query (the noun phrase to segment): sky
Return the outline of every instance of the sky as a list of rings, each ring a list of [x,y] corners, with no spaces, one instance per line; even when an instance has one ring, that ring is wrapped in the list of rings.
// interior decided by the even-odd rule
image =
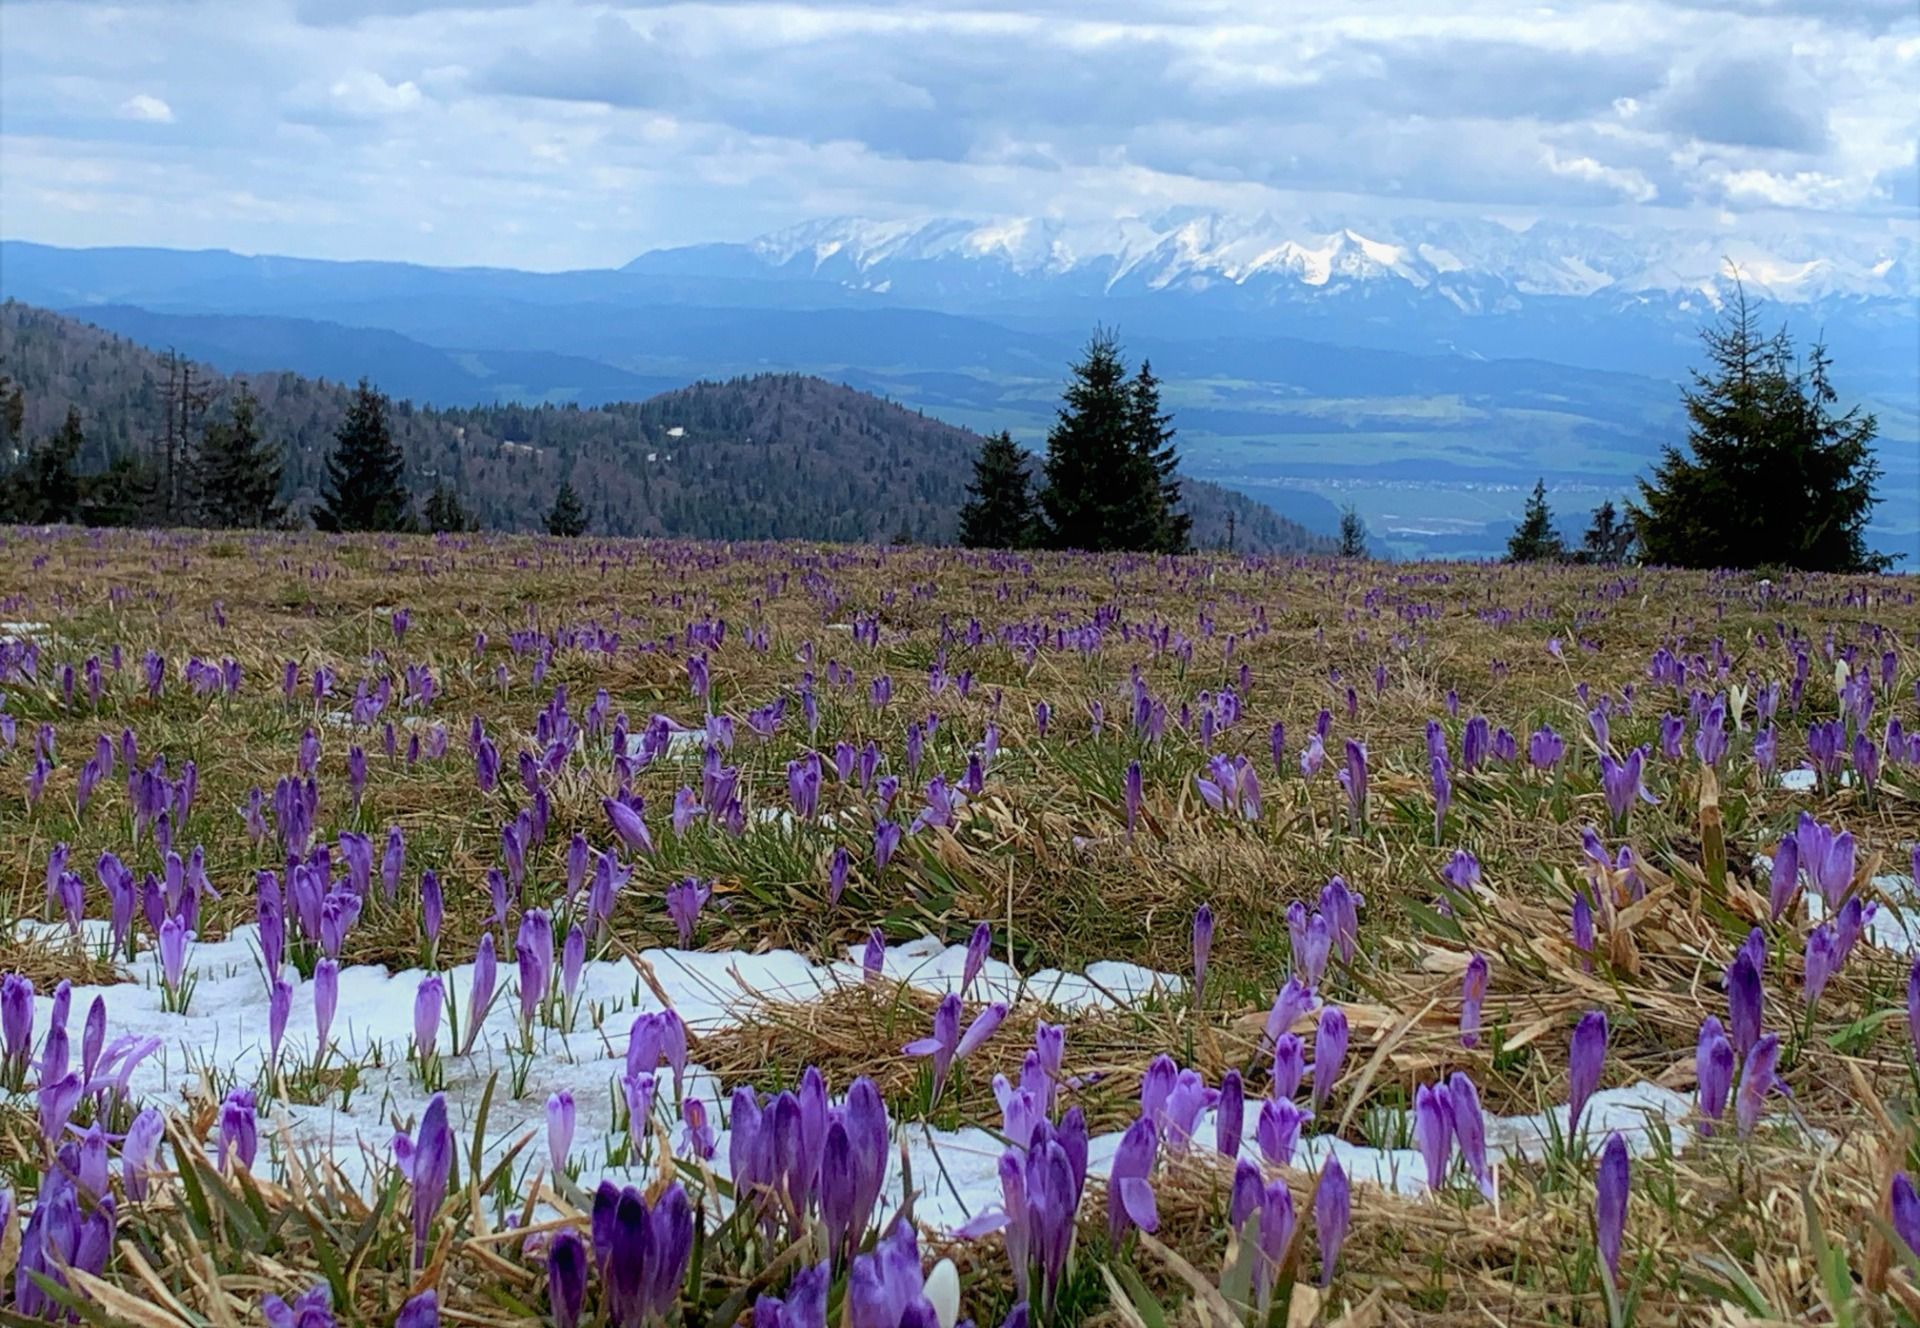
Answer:
[[[1362,216],[1408,212],[1734,226],[1763,215],[1773,229],[1910,228],[1920,214],[1920,4],[1913,0],[1638,0],[1529,6],[1522,0],[941,0],[611,5],[555,0],[7,0],[0,14],[0,235],[70,245],[133,244],[546,269],[618,265],[647,248],[738,239],[820,217],[1047,216],[1079,222],[1186,207]]]

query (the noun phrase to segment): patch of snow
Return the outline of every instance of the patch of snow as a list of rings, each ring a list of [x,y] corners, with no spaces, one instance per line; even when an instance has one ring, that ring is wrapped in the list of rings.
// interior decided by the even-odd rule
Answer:
[[[500,989],[471,1055],[456,1055],[450,1028],[443,1022],[437,1044],[455,1136],[468,1138],[490,1077],[498,1076],[489,1121],[488,1157],[496,1159],[531,1134],[526,1166],[542,1165],[545,1102],[556,1091],[573,1093],[578,1121],[572,1156],[586,1178],[639,1179],[645,1167],[610,1167],[607,1146],[615,1142],[617,1085],[634,1016],[663,1008],[650,986],[625,961],[587,963],[568,1028],[535,1028],[536,1049],[519,1096],[509,1086],[519,1036],[512,964],[500,966]],[[195,983],[186,1014],[163,1012],[157,957],[150,949],[130,966],[127,982],[72,990],[73,1019],[82,1019],[96,996],[106,1003],[109,1038],[130,1034],[160,1038],[163,1048],[135,1071],[129,1088],[141,1102],[176,1108],[211,1081],[220,1089],[255,1084],[267,1070],[268,1006],[254,926],[249,923],[222,940],[192,946],[187,965]],[[263,1103],[262,1142],[276,1149],[283,1138],[307,1156],[332,1157],[354,1183],[363,1183],[386,1161],[395,1125],[416,1121],[430,1097],[409,1063],[414,995],[425,972],[352,965],[341,970],[328,1064],[359,1063],[359,1081],[348,1103]],[[794,952],[705,952],[660,949],[641,954],[660,990],[689,1027],[696,1061],[700,1037],[738,1025],[753,1008],[767,1001],[806,1002],[865,978],[856,962],[819,965]],[[978,1127],[951,1132],[897,1122],[922,1199],[921,1218],[936,1225],[957,1226],[998,1196],[998,1140]],[[1092,965],[1085,976],[1046,971],[1022,981],[1005,966],[991,961],[974,998],[1042,999],[1064,1010],[1110,1008],[1136,994],[1178,990],[1180,979],[1121,964]],[[955,990],[965,949],[926,938],[888,949],[882,971],[919,990]],[[703,1098],[718,1129],[731,1087],[693,1063],[676,1093],[670,1070],[659,1071],[656,1114],[676,1128],[683,1096]],[[308,1065],[316,1052],[312,983],[296,985],[282,1049],[282,1068]],[[455,1007],[464,1011],[474,969],[465,963],[442,971]],[[83,944],[105,946],[106,923],[84,923]],[[52,993],[38,993],[34,1025],[45,1029]],[[20,934],[45,936],[66,929],[24,922]],[[715,1169],[725,1175],[726,1133],[721,1129]]]

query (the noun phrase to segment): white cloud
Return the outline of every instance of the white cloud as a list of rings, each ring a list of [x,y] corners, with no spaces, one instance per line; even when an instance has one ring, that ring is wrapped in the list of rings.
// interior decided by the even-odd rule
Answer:
[[[174,112],[166,100],[142,92],[129,98],[120,105],[120,114],[124,119],[148,123],[170,124],[174,122]]]
[[[1658,190],[1647,177],[1636,170],[1606,166],[1589,156],[1564,156],[1550,148],[1543,155],[1544,162],[1550,172],[1557,176],[1602,186],[1633,202],[1640,203],[1650,202],[1658,196]]]
[[[335,107],[346,115],[375,117],[399,114],[416,109],[423,102],[423,95],[418,85],[409,79],[393,84],[374,71],[362,69],[350,72],[332,83],[329,94]]]
[[[1639,208],[1801,212],[1805,225],[1915,223],[1914,150],[1920,119],[1908,106],[1920,16],[1901,17],[1894,0],[1573,0],[1516,10],[1509,0],[1371,0],[1365,5],[1259,7],[1214,0],[641,0],[203,0],[121,0],[110,10],[59,0],[11,7],[0,115],[10,234],[233,247],[264,251],[561,266],[612,264],[654,245],[739,238],[827,214],[1112,216],[1175,207],[1365,216],[1382,208],[1567,218]],[[97,165],[122,203],[70,229],[75,188],[54,162]],[[239,190],[285,203],[284,214],[193,205]],[[165,170],[150,169],[154,123],[174,123]]]

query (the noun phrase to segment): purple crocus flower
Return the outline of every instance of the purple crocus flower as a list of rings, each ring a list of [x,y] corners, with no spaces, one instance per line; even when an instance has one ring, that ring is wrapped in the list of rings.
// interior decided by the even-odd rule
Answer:
[[[497,981],[497,959],[496,948],[492,933],[483,933],[477,949],[468,1001],[467,1022],[460,1050],[462,1055],[470,1054],[479,1036],[488,1010],[492,1003]]]
[[[845,845],[837,845],[830,857],[828,869],[830,906],[837,905],[845,890],[851,867],[851,856]]]
[[[1549,726],[1543,726],[1529,737],[1529,761],[1536,769],[1547,770],[1557,766],[1565,754],[1565,741]]]
[[[1842,962],[1841,941],[1834,924],[1829,923],[1810,929],[1805,944],[1803,998],[1810,1009],[1817,1004],[1825,987]]]
[[[316,964],[313,979],[316,1038],[316,1058],[324,1058],[330,1046],[330,1031],[337,1005],[339,985],[339,971],[337,961],[324,957]]]
[[[1777,921],[1789,907],[1798,890],[1799,866],[1799,847],[1797,837],[1790,832],[1782,838],[1773,855],[1770,874],[1770,916]]]
[[[584,1303],[589,1267],[588,1255],[584,1241],[576,1231],[564,1230],[556,1233],[548,1248],[548,1302],[555,1328],[577,1328]]]
[[[1699,1107],[1703,1117],[1702,1132],[1711,1134],[1713,1127],[1712,1122],[1720,1120],[1724,1114],[1732,1081],[1734,1065],[1734,1052],[1718,1018],[1709,1015],[1703,1022],[1697,1043],[1695,1064]]]
[[[1363,827],[1366,822],[1368,791],[1368,755],[1366,747],[1356,739],[1348,738],[1345,743],[1345,767],[1337,773],[1346,800],[1349,816],[1355,827]]]
[[[1736,1058],[1744,1058],[1761,1036],[1763,993],[1759,965],[1752,953],[1744,947],[1736,955],[1726,973],[1732,1045]]]
[[[666,908],[676,928],[679,944],[682,949],[691,949],[699,914],[711,895],[711,889],[696,878],[687,877],[668,889],[665,898]]]
[[[1205,985],[1215,928],[1215,919],[1213,911],[1209,905],[1203,903],[1195,913],[1192,926],[1192,955],[1194,976],[1193,1003],[1196,1008],[1203,1007]]]
[[[439,974],[430,974],[418,984],[413,1011],[414,1051],[421,1063],[429,1062],[435,1056],[440,1020],[445,997],[444,980]]]
[[[228,1094],[222,1105],[218,1120],[219,1138],[219,1164],[223,1171],[230,1165],[244,1171],[251,1171],[257,1152],[257,1122],[255,1097],[250,1091],[235,1089]]]
[[[188,929],[177,917],[167,917],[160,926],[158,946],[162,984],[170,990],[178,992],[185,977]]]
[[[709,1122],[705,1103],[701,1099],[689,1097],[681,1101],[682,1127],[682,1147],[685,1152],[704,1161],[712,1161],[716,1146],[716,1133]]]
[[[1266,1021],[1265,1034],[1267,1043],[1277,1046],[1279,1038],[1293,1027],[1303,1015],[1313,1010],[1317,1002],[1310,988],[1298,976],[1290,977],[1277,994]]]
[[[1768,1034],[1758,1040],[1747,1055],[1741,1072],[1735,1106],[1737,1128],[1742,1137],[1750,1134],[1760,1118],[1766,1098],[1776,1085],[1776,1072],[1780,1048],[1778,1034]]]
[[[616,835],[631,851],[651,855],[654,850],[650,834],[640,811],[617,799],[609,798],[603,800],[603,809]]]
[[[34,991],[31,980],[15,972],[0,979],[0,1076],[17,1089],[23,1081],[32,1051],[34,1011]]]
[[[1304,1122],[1312,1115],[1288,1098],[1268,1098],[1263,1100],[1255,1125],[1255,1140],[1262,1155],[1271,1166],[1291,1166]]]
[[[901,1051],[907,1056],[930,1056],[933,1061],[933,1080],[930,1101],[938,1100],[953,1060],[960,1036],[959,1026],[962,1010],[960,996],[949,992],[936,1008],[931,1035],[908,1044]]]
[[[1231,1069],[1223,1076],[1215,1105],[1216,1150],[1224,1156],[1235,1157],[1239,1153],[1244,1131],[1244,1090],[1242,1078],[1237,1069]]]
[[[1576,1026],[1572,1040],[1569,1058],[1569,1098],[1568,1139],[1577,1136],[1584,1107],[1601,1080],[1608,1040],[1608,1022],[1604,1011],[1592,1010],[1583,1015]]]
[[[448,1121],[445,1095],[437,1092],[430,1100],[412,1138],[403,1133],[396,1135],[393,1145],[396,1161],[412,1189],[411,1218],[414,1239],[413,1266],[416,1270],[424,1266],[431,1224],[445,1198],[453,1159],[453,1138]]]
[[[1351,1206],[1351,1194],[1349,1181],[1338,1159],[1330,1153],[1321,1171],[1315,1190],[1314,1205],[1322,1262],[1321,1285],[1325,1287],[1331,1284],[1335,1267],[1349,1227]]]
[[[1479,1190],[1490,1201],[1496,1196],[1488,1163],[1484,1113],[1476,1086],[1464,1072],[1456,1071],[1446,1083],[1446,1096],[1453,1136]]]
[[[158,1150],[165,1134],[165,1119],[157,1108],[147,1108],[135,1117],[122,1141],[121,1150],[123,1188],[128,1198],[136,1202],[142,1202],[148,1197],[150,1178],[157,1165]]]
[[[437,1294],[433,1289],[429,1289],[411,1298],[404,1303],[395,1321],[394,1328],[439,1328],[439,1318]]]
[[[1920,1200],[1912,1180],[1906,1171],[1897,1171],[1890,1184],[1890,1220],[1895,1232],[1912,1253],[1920,1254]]]
[[[1920,1061],[1920,958],[1916,958],[1910,969],[1906,997],[1906,1011],[1910,1045],[1916,1061]],[[1920,864],[1916,864],[1916,880],[1920,882]]]
[[[1472,1048],[1479,1044],[1483,1004],[1489,985],[1489,965],[1485,956],[1477,952],[1470,957],[1463,976],[1460,1024],[1460,1040],[1463,1047]]]
[[[1655,805],[1659,801],[1644,785],[1645,748],[1635,748],[1621,761],[1603,753],[1601,760],[1601,772],[1604,797],[1616,832],[1624,830],[1630,810],[1636,800]]]
[[[1311,1100],[1316,1111],[1323,1108],[1340,1076],[1349,1045],[1349,1026],[1343,1011],[1331,1003],[1323,1007],[1317,1024]]]
[[[875,825],[873,847],[876,876],[884,873],[887,865],[902,842],[903,830],[896,822],[882,820]]]
[[[1342,877],[1334,876],[1322,889],[1320,895],[1320,911],[1326,916],[1335,950],[1344,964],[1352,964],[1358,945],[1358,908],[1365,901],[1349,887]]]
[[[1452,1108],[1446,1084],[1432,1085],[1421,1084],[1415,1090],[1412,1133],[1415,1146],[1425,1163],[1428,1188],[1435,1191],[1441,1189],[1452,1158],[1453,1142]]]
[[[1625,1142],[1619,1132],[1612,1132],[1603,1146],[1596,1173],[1596,1203],[1595,1214],[1597,1243],[1611,1282],[1617,1286],[1630,1181],[1630,1166]]]
[[[261,1309],[267,1328],[335,1328],[336,1322],[332,1309],[332,1295],[330,1285],[323,1280],[296,1297],[291,1304],[276,1295],[269,1294],[262,1297]]]
[[[982,922],[973,929],[965,950],[960,990],[963,997],[969,993],[987,959],[991,944],[992,933],[989,924]]]
[[[1154,1124],[1143,1116],[1135,1121],[1124,1134],[1112,1162],[1108,1191],[1108,1220],[1110,1245],[1117,1250],[1127,1232],[1136,1227],[1150,1234],[1158,1230],[1157,1204],[1150,1178],[1157,1153],[1158,1137]]]

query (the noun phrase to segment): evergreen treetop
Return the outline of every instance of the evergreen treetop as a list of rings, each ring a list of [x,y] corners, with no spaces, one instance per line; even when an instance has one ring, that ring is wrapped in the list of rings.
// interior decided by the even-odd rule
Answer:
[[[585,512],[578,495],[569,481],[563,479],[545,521],[547,532],[556,537],[575,538],[585,533],[588,524]]]
[[[1342,511],[1339,530],[1338,556],[1345,558],[1361,558],[1366,556],[1366,545],[1367,531],[1364,523],[1353,504],[1348,504]]]
[[[201,518],[207,526],[219,528],[256,528],[277,524],[284,512],[278,500],[282,469],[280,448],[262,438],[257,422],[257,401],[245,384],[239,385],[224,419],[210,419],[206,425],[198,456]]]
[[[1544,482],[1542,478],[1536,484],[1526,504],[1521,522],[1510,537],[1507,550],[1507,561],[1514,562],[1554,561],[1565,557],[1564,542],[1553,526],[1551,512],[1547,503]]]
[[[1027,547],[1034,541],[1036,515],[1030,487],[1031,479],[1028,454],[1015,443],[1010,434],[1004,431],[985,440],[974,462],[974,478],[968,486],[969,499],[960,509],[958,539],[964,547],[1007,549]]]
[[[362,378],[336,433],[336,445],[327,462],[322,502],[313,515],[316,526],[326,531],[397,531],[411,527],[410,498],[405,484],[403,455],[391,432],[388,399]]]
[[[1110,332],[1097,331],[1072,371],[1055,424],[1049,434],[1040,502],[1044,541],[1049,547],[1109,551],[1184,552],[1190,543],[1190,520],[1176,508],[1179,492],[1170,424],[1160,410],[1157,384],[1148,370],[1130,383],[1117,341]]]
[[[1864,538],[1880,470],[1871,449],[1878,421],[1855,408],[1837,415],[1827,352],[1817,343],[1801,362],[1785,329],[1768,338],[1760,333],[1756,311],[1738,285],[1735,298],[1702,336],[1708,362],[1683,397],[1690,426],[1686,447],[1667,446],[1650,479],[1642,481],[1632,518],[1647,561],[1677,566],[1749,568],[1773,563],[1808,571],[1882,570],[1891,560],[1870,553]]]

